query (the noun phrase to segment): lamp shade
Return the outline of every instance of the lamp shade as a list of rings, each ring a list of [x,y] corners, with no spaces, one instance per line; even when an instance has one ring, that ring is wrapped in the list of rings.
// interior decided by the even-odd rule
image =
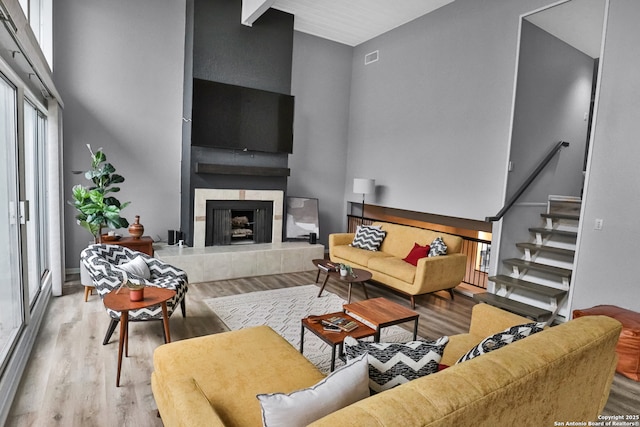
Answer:
[[[375,189],[375,180],[367,178],[354,178],[353,185],[353,192],[360,194],[369,194],[374,193]]]

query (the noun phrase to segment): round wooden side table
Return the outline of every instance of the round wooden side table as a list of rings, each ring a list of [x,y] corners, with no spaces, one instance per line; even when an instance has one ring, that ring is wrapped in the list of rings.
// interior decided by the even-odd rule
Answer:
[[[166,301],[172,298],[177,293],[173,290],[148,286],[144,290],[144,300],[135,302],[130,300],[128,288],[124,287],[120,289],[119,293],[115,290],[106,295],[103,299],[104,306],[110,309],[120,312],[120,329],[116,386],[119,387],[122,360],[123,346],[125,351],[125,357],[128,357],[128,335],[129,311],[149,307],[154,305],[161,304],[163,315],[163,321],[166,343],[170,342],[169,322]]]
[[[332,269],[327,272],[318,265],[324,265],[329,261],[322,259],[315,259],[311,261],[318,269],[316,280],[317,284],[321,270],[325,272],[325,277],[317,297],[320,297],[325,287],[329,277],[332,277],[337,280],[348,283],[348,302],[351,302],[351,296],[352,284],[361,282],[365,296],[365,300],[369,298],[366,289],[365,282],[372,278],[372,274],[367,270],[356,268],[352,268],[352,274],[348,274],[347,276],[341,276],[339,272]],[[337,264],[336,262],[331,264]]]

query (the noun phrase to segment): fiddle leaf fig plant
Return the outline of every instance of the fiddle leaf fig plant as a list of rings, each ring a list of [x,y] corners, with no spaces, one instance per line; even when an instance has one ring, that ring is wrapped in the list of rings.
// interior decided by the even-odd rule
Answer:
[[[91,154],[91,169],[85,173],[85,177],[92,182],[92,186],[75,185],[72,190],[73,202],[68,202],[78,210],[76,217],[78,224],[91,233],[95,242],[99,241],[103,226],[116,229],[129,227],[127,219],[120,216],[121,210],[128,206],[130,202],[121,203],[118,199],[107,194],[119,192],[121,188],[113,185],[124,182],[125,178],[115,173],[116,169],[113,165],[107,162],[107,158],[101,148],[94,152],[89,144],[86,144]]]

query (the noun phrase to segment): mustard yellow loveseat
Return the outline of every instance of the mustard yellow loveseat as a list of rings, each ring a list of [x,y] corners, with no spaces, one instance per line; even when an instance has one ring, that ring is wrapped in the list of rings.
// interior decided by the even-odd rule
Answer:
[[[409,427],[442,426],[553,426],[554,422],[595,420],[606,404],[616,365],[615,347],[622,326],[616,320],[602,316],[583,317],[543,331],[494,351],[455,366],[455,361],[484,338],[506,328],[529,320],[485,304],[474,306],[469,333],[451,336],[441,361],[451,367],[364,399],[317,420],[311,426],[398,426]],[[261,326],[164,344],[155,350],[151,387],[165,427],[234,426],[250,427],[263,425],[257,393],[289,392],[315,384],[324,376],[294,348],[270,328]]]
[[[410,297],[411,307],[415,308],[415,296],[448,289],[453,299],[453,289],[463,280],[466,269],[466,256],[462,252],[463,238],[454,235],[410,226],[375,221],[374,226],[380,226],[386,235],[378,251],[371,251],[350,246],[356,233],[335,233],[329,235],[329,254],[332,262],[349,264],[353,267],[364,269],[372,273],[372,279]],[[417,243],[422,246],[432,243],[436,237],[441,237],[447,246],[447,255],[419,259],[416,267],[403,260]]]

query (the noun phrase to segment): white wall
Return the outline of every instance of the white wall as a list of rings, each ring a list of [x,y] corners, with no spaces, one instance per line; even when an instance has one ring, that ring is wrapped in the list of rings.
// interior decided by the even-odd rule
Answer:
[[[397,208],[479,220],[496,213],[502,207],[507,159],[517,45],[519,16],[550,2],[538,1],[458,0],[433,12],[354,48],[347,180],[359,175],[375,178],[378,189],[372,203]],[[380,61],[364,66],[364,55],[378,49]],[[345,186],[346,199],[358,201],[358,197]]]
[[[533,183],[506,214],[501,223],[499,260],[522,256],[522,250],[514,246],[518,242],[529,241],[532,237],[527,227],[542,226],[544,222],[539,213],[545,212],[549,194],[580,197],[583,180],[583,170],[588,122],[584,120],[584,114],[589,112],[594,60],[581,52],[525,20],[522,27],[519,56],[518,78],[514,111],[513,132],[510,159],[515,165],[508,175],[507,196],[511,197],[554,145],[561,140],[570,142],[570,146],[562,149],[543,170]],[[512,268],[499,262],[497,272],[509,274]],[[495,249],[491,255],[499,253]]]
[[[554,145],[559,141],[568,141],[570,146],[563,149],[544,170],[518,202],[546,202],[549,194],[580,197],[583,183],[583,171],[588,122],[586,118],[589,112],[591,94],[594,59],[567,44],[525,20],[522,27],[518,75],[510,158],[514,166],[508,177],[507,196],[511,197]]]
[[[351,72],[352,47],[298,32],[294,32],[293,66],[292,75],[292,93],[295,97],[296,109],[294,128],[294,149],[289,158],[291,173],[288,183],[287,194],[292,196],[319,198],[320,224],[319,242],[328,247],[327,234],[344,231],[346,214],[343,193],[345,184]]]
[[[55,0],[54,5],[54,79],[65,103],[64,120],[64,172],[65,200],[71,200],[70,190],[74,184],[89,183],[80,175],[72,175],[71,170],[87,170],[90,165],[90,157],[85,145],[90,144],[95,148],[103,147],[108,159],[125,178],[121,193],[115,194],[121,202],[131,201],[131,205],[123,210],[123,215],[132,223],[135,215],[140,215],[146,234],[155,239],[166,238],[166,230],[179,228],[180,163],[185,29],[185,0],[121,0],[106,2],[98,0]],[[75,223],[73,207],[67,206],[65,212],[66,267],[78,267],[78,254],[92,237]],[[127,230],[119,230],[124,235],[128,235]]]
[[[580,237],[572,305],[573,309],[586,308],[600,304],[612,304],[640,312],[640,282],[634,261],[635,257],[640,251],[640,197],[640,170],[637,163],[640,158],[640,145],[638,141],[640,130],[640,82],[637,71],[640,67],[640,52],[637,42],[640,38],[640,28],[637,24],[637,18],[640,14],[640,2],[633,0],[611,0],[602,65],[600,93],[597,103],[597,113],[585,194],[583,201],[583,219]],[[594,220],[601,217],[604,221],[602,231],[594,230]]]

